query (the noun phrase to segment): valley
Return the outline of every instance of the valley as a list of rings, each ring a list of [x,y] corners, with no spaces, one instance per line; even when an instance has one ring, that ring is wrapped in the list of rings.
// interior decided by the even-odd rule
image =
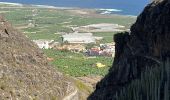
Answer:
[[[105,15],[98,13],[98,10],[94,9],[67,8],[54,8],[41,6],[25,5],[1,4],[0,5],[0,13],[9,21],[20,31],[24,33],[27,37],[33,41],[39,41],[35,43],[40,43],[40,46],[46,42],[53,41],[49,43],[53,44],[46,47],[42,46],[43,52],[47,55],[47,59],[50,63],[52,65],[58,70],[62,72],[67,76],[73,77],[77,79],[83,83],[88,83],[88,86],[92,87],[104,76],[108,73],[108,69],[112,66],[112,64],[114,57],[114,47],[113,35],[119,32],[125,31],[129,31],[130,26],[136,21],[136,17],[113,14],[109,15]],[[95,43],[74,43],[68,42],[70,41],[63,42],[62,37],[66,34],[72,34],[74,33],[83,34],[90,33],[93,35],[86,38],[95,38]],[[94,52],[86,55],[86,51]],[[79,40],[82,37],[78,37]],[[97,37],[100,40],[96,40]],[[101,47],[105,48],[101,50]],[[95,81],[89,81],[93,79]],[[111,52],[107,50],[112,50]]]

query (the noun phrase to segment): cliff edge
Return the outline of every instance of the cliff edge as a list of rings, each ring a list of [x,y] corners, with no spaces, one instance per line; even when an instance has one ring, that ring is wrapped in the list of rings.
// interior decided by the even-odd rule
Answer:
[[[109,71],[108,75],[97,84],[96,89],[87,100],[170,100],[170,60],[169,62],[170,54],[170,0],[161,0],[159,1],[157,0],[145,7],[144,11],[139,15],[135,24],[131,28],[131,32],[126,32],[117,34],[113,37],[116,44],[116,51],[113,66]]]

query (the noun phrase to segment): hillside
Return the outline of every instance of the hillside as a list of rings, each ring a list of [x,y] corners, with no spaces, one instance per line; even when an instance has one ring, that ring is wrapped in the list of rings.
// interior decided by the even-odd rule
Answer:
[[[169,59],[170,55],[170,45],[169,47],[170,39],[170,0],[155,0],[154,2],[145,7],[144,11],[139,15],[135,24],[131,28],[131,32],[129,33],[127,32],[118,34],[113,37],[116,43],[116,53],[113,65],[109,72],[102,81],[97,84],[95,92],[89,96],[88,100],[170,100],[170,63]]]
[[[73,84],[72,83],[69,78],[67,78],[61,74],[62,73],[55,71],[57,70],[50,66],[49,67],[46,57],[40,49],[33,43],[21,33],[14,29],[9,22],[7,22],[1,15],[0,20],[0,99],[3,100],[11,99],[16,100],[61,100],[62,98],[66,98],[63,100],[72,99],[76,100],[75,96],[77,91]]]

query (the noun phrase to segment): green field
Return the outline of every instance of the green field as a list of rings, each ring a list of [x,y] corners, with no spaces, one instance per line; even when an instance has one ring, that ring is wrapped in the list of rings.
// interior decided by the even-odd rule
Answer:
[[[101,75],[101,76],[105,75],[108,71],[108,70],[111,66],[113,61],[112,58],[104,57],[89,58],[84,56],[83,54],[77,53],[72,53],[68,51],[58,51],[50,49],[48,50],[44,50],[44,51],[49,57],[54,58],[54,61],[51,62],[52,64],[57,66],[58,69],[66,74],[73,76],[79,77],[78,76],[96,75]],[[98,68],[96,67],[96,63],[97,63],[99,62],[106,65],[106,67],[102,68]]]
[[[37,39],[52,39],[56,41],[61,41],[61,35],[55,33],[66,32],[72,32],[72,29],[68,26],[82,26],[91,24],[104,23],[112,23],[122,25],[126,27],[127,29],[135,20],[135,18],[127,16],[117,15],[112,15],[108,17],[106,16],[100,17],[90,16],[83,16],[69,12],[66,10],[58,9],[36,8],[36,10],[34,13],[35,8],[31,8],[27,7],[23,8],[3,8],[8,6],[6,5],[0,5],[0,11],[6,18],[8,20],[16,27],[21,31],[32,40]],[[113,58],[100,57],[94,58],[89,58],[89,59],[81,54],[74,53],[61,51],[51,50],[44,50],[44,53],[48,56],[54,58],[54,61],[50,62],[58,69],[66,74],[73,76],[78,76],[97,75],[105,75],[108,71],[109,68],[112,64]],[[105,39],[99,42],[103,43],[112,42],[113,40],[113,35],[116,33],[110,32],[106,32],[104,33],[93,33],[95,37],[96,36],[101,36]],[[99,68],[95,67],[96,62],[100,62],[106,65],[106,67],[104,68]],[[35,27],[28,27],[29,22],[34,23]]]
[[[64,32],[72,32],[71,28],[67,26],[77,25],[75,26],[80,26],[92,24],[105,23],[112,23],[122,25],[127,27],[128,28],[135,20],[135,18],[126,16],[117,15],[110,17],[97,18],[93,16],[88,16],[88,17],[77,15],[75,15],[69,12],[64,10],[60,10],[37,8],[36,11],[37,9],[36,13],[33,13],[34,8],[18,8],[14,9],[6,8],[0,8],[0,11],[8,11],[4,14],[6,18],[16,26],[24,26],[27,28],[25,29],[20,29],[23,31],[33,32],[32,31],[36,32],[36,31],[41,34],[42,33],[44,39],[45,35],[43,34],[47,34],[47,38],[45,39],[49,39],[48,35],[50,34],[52,36],[55,34],[53,33]],[[110,36],[114,36],[112,35],[116,33],[102,33],[96,34],[95,32],[95,35],[99,36],[103,36],[106,34],[108,35],[104,37],[109,43],[110,41]],[[29,20],[33,20],[36,25],[36,27],[34,28],[29,28],[28,30],[27,25],[30,23]],[[39,35],[37,35],[38,37],[36,38],[35,34],[28,34],[28,36],[32,39],[38,39],[39,36]],[[33,14],[36,14],[36,16],[33,16]]]

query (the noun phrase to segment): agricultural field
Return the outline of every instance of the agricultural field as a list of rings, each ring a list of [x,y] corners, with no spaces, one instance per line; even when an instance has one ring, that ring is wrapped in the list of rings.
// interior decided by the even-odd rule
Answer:
[[[82,15],[74,13],[74,11],[65,10],[59,9],[31,8],[27,7],[19,8],[5,8],[1,7],[0,10],[9,21],[13,23],[16,27],[20,28],[21,31],[26,32],[26,35],[32,39],[44,38],[45,39],[52,39],[56,38],[56,39],[60,36],[56,36],[54,33],[66,32],[67,33],[72,32],[71,26],[82,26],[92,24],[105,23],[109,23],[122,25],[126,27],[127,28],[135,21],[135,17],[117,15],[103,16],[98,16],[95,14],[94,16],[94,12],[86,15]],[[107,34],[107,36],[103,38],[106,40],[110,40],[108,41],[111,42],[110,37],[112,37],[115,32],[110,32],[112,33],[99,33],[99,35],[95,33],[95,35],[100,36],[100,35],[105,36],[103,35]],[[35,24],[35,27],[28,27],[28,24],[31,23]],[[34,32],[38,33],[37,34],[35,34],[30,32]],[[38,35],[36,35],[38,34],[42,34],[42,36]]]
[[[107,73],[109,68],[111,67],[113,60],[112,58],[107,57],[103,57],[89,58],[85,56],[82,54],[78,53],[74,53],[67,51],[58,51],[50,49],[46,50],[43,51],[48,55],[48,57],[55,59],[52,62],[51,60],[51,64],[56,65],[58,69],[66,74],[77,77],[83,76],[94,75],[98,75],[102,76],[106,74]],[[104,68],[98,68],[95,64],[99,62],[107,66]]]
[[[23,7],[22,7],[7,5],[0,4],[0,13],[16,27],[17,27],[19,31],[21,31],[28,37],[32,40],[39,39],[45,39],[54,40],[60,42],[61,40],[61,34],[59,33],[66,33],[73,32],[72,28],[70,27],[77,26],[82,26],[92,24],[106,23],[117,24],[125,26],[127,30],[132,23],[137,19],[135,18],[130,16],[114,15],[103,15],[97,14],[95,10],[87,9],[63,9],[41,8],[31,7],[27,5]],[[51,61],[52,66],[53,64],[58,69],[66,74],[77,77],[91,75],[99,75],[104,76],[108,71],[108,70],[112,64],[114,58],[102,57],[90,58],[86,57],[82,54],[78,53],[73,53],[66,51],[59,51],[51,49],[47,50],[44,50],[44,52],[47,56],[52,58],[55,60]],[[115,32],[103,32],[99,33],[93,33],[94,36],[100,36],[104,38],[101,42],[102,43],[108,43],[113,41],[113,35],[117,33]],[[99,62],[106,65],[106,67],[102,68],[98,68],[94,65],[98,62]],[[85,12],[87,13],[82,13]]]

